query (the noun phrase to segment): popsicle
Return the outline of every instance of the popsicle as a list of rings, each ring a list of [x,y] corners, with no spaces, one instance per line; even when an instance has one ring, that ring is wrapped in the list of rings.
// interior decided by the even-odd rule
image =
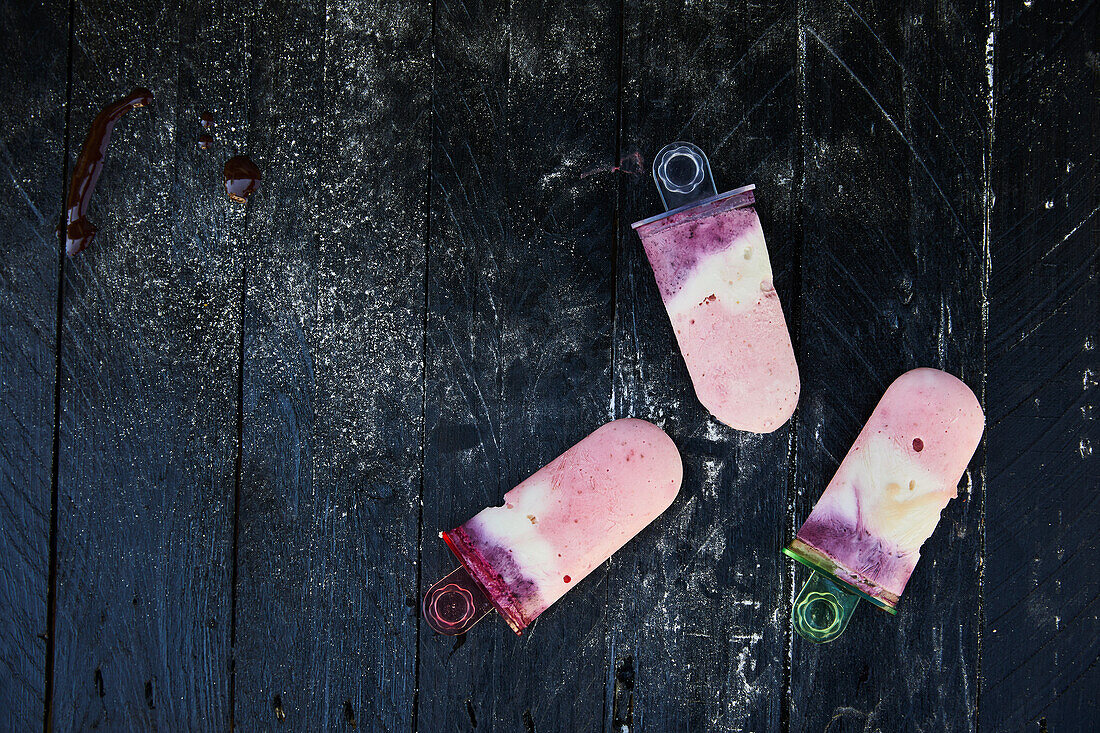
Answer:
[[[781,304],[774,287],[769,255],[755,206],[754,185],[717,195],[705,154],[690,143],[673,143],[660,152],[654,162],[654,177],[668,212],[633,224],[643,244],[698,399],[716,419],[736,429],[760,433],[773,432],[788,420],[797,405],[800,388],[798,371]]]
[[[958,483],[978,445],[984,429],[984,415],[976,396],[961,380],[940,370],[921,368],[904,373],[890,385],[825,490],[785,553],[817,572],[794,604],[795,628],[812,641],[828,641],[841,634],[859,597],[892,614],[920,556],[921,545],[933,534],[943,508],[956,496]]]
[[[669,507],[681,487],[682,469],[680,454],[670,438],[658,427],[643,420],[626,418],[603,425],[504,495],[503,505],[484,509],[459,527],[440,534],[462,566],[430,588],[423,599],[423,616],[434,630],[446,634],[463,633],[494,608],[518,635],[537,617]]]

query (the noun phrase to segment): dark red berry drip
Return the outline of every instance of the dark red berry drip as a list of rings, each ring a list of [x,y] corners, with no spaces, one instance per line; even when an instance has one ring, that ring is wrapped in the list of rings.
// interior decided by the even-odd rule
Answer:
[[[259,188],[261,173],[253,161],[246,156],[235,156],[227,161],[223,171],[226,193],[231,200],[241,203],[245,203],[249,197]]]
[[[74,169],[66,205],[64,224],[67,254],[74,255],[82,251],[91,243],[97,230],[85,217],[97,182],[102,170],[114,125],[129,110],[147,105],[153,101],[153,95],[148,89],[135,88],[129,95],[105,107],[93,121]]]

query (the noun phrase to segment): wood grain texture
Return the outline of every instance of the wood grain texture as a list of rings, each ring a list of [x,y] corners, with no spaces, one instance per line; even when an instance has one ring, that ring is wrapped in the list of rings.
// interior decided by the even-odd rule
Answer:
[[[791,423],[766,436],[739,432],[716,422],[697,401],[641,243],[629,224],[663,210],[649,171],[654,153],[670,141],[688,139],[707,151],[720,192],[754,182],[777,289],[790,324],[796,299],[798,245],[792,184],[797,140],[794,3],[774,2],[751,7],[735,2],[691,5],[655,0],[625,7],[623,52],[622,151],[624,174],[619,177],[615,390],[616,415],[648,418],[663,426],[680,446],[685,468],[683,489],[668,512],[613,558],[609,600],[613,621],[609,658],[607,730],[718,731],[779,729],[782,720],[786,602],[782,589],[784,564],[778,552],[784,537]],[[613,694],[633,663],[633,695]]]
[[[62,375],[59,477],[57,641],[53,707],[56,729],[188,729],[229,724],[230,590],[238,366],[240,261],[235,241],[242,221],[225,199],[218,162],[197,149],[198,113],[207,107],[221,114],[219,135],[241,129],[240,96],[233,74],[241,63],[240,30],[228,3],[212,2],[183,14],[157,4],[86,3],[75,11],[71,156],[99,108],[140,84],[152,90],[156,101],[119,122],[90,213],[100,231],[89,250],[66,261],[61,360]]]
[[[953,373],[981,395],[984,375],[985,207],[983,162],[988,129],[985,54],[988,12],[965,4],[832,2],[802,5],[799,20],[799,56],[803,82],[804,145],[801,361],[805,365],[797,450],[795,530],[823,490],[887,386],[902,372],[925,365]],[[790,730],[975,730],[977,725],[979,606],[984,457],[980,449],[923,552],[894,618],[861,603],[844,636],[820,648],[795,636],[791,663]],[[808,573],[795,569],[793,595]]]
[[[318,382],[316,372],[317,273],[320,252],[317,229],[324,103],[324,2],[259,2],[249,17],[248,136],[244,150],[263,170],[264,183],[249,203],[247,245],[250,253],[242,312],[242,463],[238,505],[233,722],[242,729],[270,729],[281,723],[300,730],[310,722],[331,721],[336,709],[325,712],[324,657],[317,655],[321,623],[314,610],[326,599],[311,571],[324,546],[315,544],[322,521],[331,522],[316,472]]]
[[[411,727],[415,682],[417,623],[406,599],[415,597],[420,482],[424,299],[431,13],[428,5],[360,2],[339,5],[263,3],[252,20],[253,55],[249,152],[264,171],[265,183],[251,204],[249,240],[252,253],[245,307],[244,449],[240,515],[234,718],[241,729],[344,730],[356,725],[368,730],[405,730]]]
[[[612,221],[615,152],[616,14],[612,8],[549,1],[437,5],[430,251],[428,261],[428,329],[422,591],[456,563],[436,535],[489,506],[499,506],[506,491],[609,419],[611,387]],[[418,725],[423,731],[593,731],[601,728],[604,713],[606,568],[599,568],[518,637],[495,616],[482,621],[461,647],[422,628]]]
[[[59,245],[54,229],[62,200],[68,33],[68,16],[61,2],[38,3],[7,3],[0,13],[0,32],[8,58],[0,75],[0,145],[0,339],[0,436],[0,569],[0,677],[0,729],[31,730],[41,727],[44,706],[47,623],[47,594],[55,400],[56,323]]]
[[[359,1],[65,2],[7,2],[0,12],[0,165],[0,619],[0,730],[48,729],[490,731],[1092,730],[1098,711],[1096,431],[1098,268],[1097,2],[814,0],[600,3],[561,0]],[[788,609],[806,574],[778,555],[817,499],[888,383],[916,365],[956,373],[980,394],[988,413],[987,450],[976,455],[892,618],[864,604],[838,642],[816,648],[793,634]],[[432,634],[417,618],[417,599],[455,562],[436,534],[465,520],[599,425],[631,415],[665,427],[685,456],[684,490],[671,509],[517,637],[494,616],[457,641]],[[720,190],[752,182],[803,378],[802,402],[792,422],[772,435],[754,436],[719,426],[697,402],[632,222],[660,210],[649,172],[653,153],[672,139],[692,139],[709,153]],[[62,264],[53,232],[70,165],[97,110],[141,83],[157,100],[120,121],[90,216],[100,231],[90,250]],[[263,169],[263,186],[247,207],[228,204],[219,181],[223,161],[247,152]],[[55,440],[57,509],[54,656],[48,662],[49,533]],[[213,151],[196,149],[202,110],[216,116]]]
[[[1094,729],[1098,717],[1100,634],[1096,556],[1100,515],[1096,496],[1100,442],[1096,411],[1099,360],[1097,323],[1100,305],[1098,158],[1100,151],[1100,64],[1095,53],[1100,23],[1097,3],[1000,3],[996,41],[996,118],[989,363],[989,445],[982,720],[988,730],[1032,729],[1066,731]]]

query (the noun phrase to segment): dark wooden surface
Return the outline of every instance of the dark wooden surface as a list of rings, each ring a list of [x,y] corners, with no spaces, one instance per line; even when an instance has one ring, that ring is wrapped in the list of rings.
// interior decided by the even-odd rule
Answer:
[[[987,338],[988,498],[985,525],[983,672],[983,718],[995,729],[1009,729],[1024,721],[1037,721],[1041,731],[1075,730],[1084,722],[1093,729],[1100,718],[1100,624],[1098,620],[1100,585],[1096,559],[1100,532],[1100,507],[1097,496],[1100,447],[1097,395],[1100,390],[1100,203],[1097,187],[1100,140],[1100,21],[1095,3],[1069,3],[1040,8],[1037,3],[1030,10],[1014,4],[998,8],[998,41],[994,83],[995,129],[993,161],[996,201],[991,222],[992,270]]]
[[[798,152],[796,9],[794,2],[755,8],[735,2],[721,8],[649,2],[625,7],[621,157],[626,174],[618,179],[614,415],[646,417],[665,427],[680,447],[684,461],[685,482],[677,501],[639,543],[611,559],[609,609],[616,621],[608,645],[609,689],[633,666],[634,689],[610,703],[606,731],[632,721],[631,730],[780,730],[786,723],[786,562],[778,553],[787,533],[786,504],[795,422],[765,436],[738,432],[713,420],[696,400],[644,251],[629,224],[660,210],[649,170],[652,155],[672,139],[689,139],[708,151],[719,186],[727,189],[753,180],[758,186],[758,209],[766,231],[776,286],[797,341],[798,262],[795,163]]]
[[[3,3],[0,133],[0,426],[0,729],[496,731],[1095,730],[1100,679],[1096,392],[1100,383],[1097,160],[1100,135],[1096,2],[887,2],[883,0],[601,4],[546,0],[439,2],[27,2]],[[623,415],[649,418],[668,430],[685,458],[684,490],[668,512],[519,636],[491,618],[460,640],[436,637],[417,618],[419,594],[454,563],[436,533],[464,520],[597,426]],[[805,575],[777,552],[805,517],[888,382],[921,364],[955,372],[979,394],[988,416],[986,437],[928,545],[895,619],[863,607],[838,642],[815,648],[792,633],[788,608]],[[802,376],[802,402],[790,425],[763,437],[716,424],[695,400],[642,249],[628,224],[660,209],[647,169],[655,150],[680,137],[708,150],[720,189],[753,182]],[[53,230],[84,131],[99,108],[140,84],[157,100],[123,119],[89,216],[101,231],[88,252],[64,259]],[[221,162],[244,152],[263,168],[263,186],[246,208],[229,204],[220,189]],[[213,151],[196,149],[201,111],[217,116]]]
[[[194,180],[213,180],[221,166],[198,150],[195,141],[201,104],[222,110],[223,139],[233,144],[232,124],[241,125],[243,99],[231,78],[241,56],[227,3],[208,5],[202,10],[92,2],[73,9],[69,152],[74,155],[100,103],[102,79],[136,80],[154,90],[155,103],[128,116],[115,130],[113,154],[96,193],[97,256],[65,260],[61,311],[56,550],[57,574],[51,711],[58,730],[184,728],[228,723],[231,649],[234,472],[238,445],[236,418],[241,264],[237,234],[244,216],[212,187],[194,186]],[[205,10],[220,8],[221,26],[213,26]]]
[[[50,587],[50,522],[55,428],[59,243],[53,232],[62,205],[65,152],[68,41],[66,8],[60,1],[35,5],[5,6],[0,14],[0,37],[5,38],[7,60],[0,78],[0,98],[12,101],[0,107],[0,229],[5,242],[0,249],[0,435],[0,620],[0,716],[9,730],[39,728],[45,708],[48,647],[47,640]]]
[[[915,3],[888,17],[892,3],[840,3],[804,10],[800,30],[804,68],[804,151],[801,349],[805,388],[800,407],[793,505],[795,518],[808,512],[883,391],[904,370],[929,365],[956,374],[980,395],[983,389],[983,288],[987,254],[983,239],[985,192],[983,160],[989,124],[984,65],[986,16],[961,4],[939,14],[935,2]],[[923,553],[923,560],[906,589],[904,607],[893,620],[863,609],[838,641],[822,648],[796,642],[792,654],[791,727],[797,730],[843,729],[888,730],[904,725],[916,730],[969,730],[977,728],[981,623],[981,520],[986,491],[980,472],[985,456],[979,451]]]

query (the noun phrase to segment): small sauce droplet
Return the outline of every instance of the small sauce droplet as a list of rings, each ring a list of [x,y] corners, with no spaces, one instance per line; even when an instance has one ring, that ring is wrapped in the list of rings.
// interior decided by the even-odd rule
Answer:
[[[261,177],[261,172],[252,160],[246,156],[234,156],[227,161],[223,171],[226,193],[231,200],[241,203],[245,203],[249,197],[259,188]]]
[[[198,145],[199,149],[204,150],[210,149],[212,146],[214,141],[211,135],[203,134],[198,139]]]
[[[205,130],[209,131],[213,129],[215,123],[213,115],[207,111],[203,111],[199,117],[201,126]]]
[[[565,575],[562,580],[566,583],[570,583],[571,582],[571,578],[569,575]]]
[[[919,452],[923,451],[924,445],[922,439],[918,438],[914,438],[912,443],[914,451]]]

